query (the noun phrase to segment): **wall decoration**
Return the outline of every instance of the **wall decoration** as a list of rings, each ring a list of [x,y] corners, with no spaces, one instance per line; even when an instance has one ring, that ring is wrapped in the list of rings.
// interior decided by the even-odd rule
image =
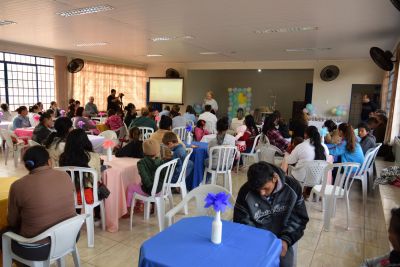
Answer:
[[[228,113],[229,119],[236,117],[236,112],[238,108],[243,108],[245,112],[246,113],[250,113],[251,107],[252,90],[249,86],[249,88],[228,88],[229,100]]]

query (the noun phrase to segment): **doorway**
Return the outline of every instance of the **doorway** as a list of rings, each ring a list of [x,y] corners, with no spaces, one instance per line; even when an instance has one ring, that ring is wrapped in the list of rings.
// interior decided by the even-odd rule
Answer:
[[[362,99],[365,94],[369,95],[370,98],[375,104],[376,102],[378,109],[381,105],[381,101],[380,97],[381,89],[381,84],[353,84],[352,89],[350,106],[349,115],[349,123],[355,128],[361,121]]]

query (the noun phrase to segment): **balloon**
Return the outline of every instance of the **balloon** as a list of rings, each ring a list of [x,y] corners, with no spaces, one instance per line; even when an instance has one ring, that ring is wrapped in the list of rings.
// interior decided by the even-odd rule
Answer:
[[[334,115],[336,115],[337,109],[336,108],[332,108],[331,113]]]
[[[336,114],[337,116],[341,116],[342,115],[342,111],[340,110],[336,110]]]
[[[346,116],[347,114],[347,112],[346,111],[342,111],[342,116]]]
[[[314,108],[312,104],[308,104],[307,103],[306,108],[310,114],[311,113],[313,113],[311,112],[315,109]]]
[[[228,92],[231,93],[232,92],[232,88],[228,88]]]

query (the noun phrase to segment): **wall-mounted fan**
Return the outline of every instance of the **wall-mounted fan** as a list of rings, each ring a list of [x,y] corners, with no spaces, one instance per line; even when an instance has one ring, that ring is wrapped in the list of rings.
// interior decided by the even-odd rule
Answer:
[[[324,81],[331,81],[335,80],[338,76],[340,72],[339,68],[337,66],[333,65],[330,65],[323,68],[320,74],[321,79]]]
[[[381,49],[377,47],[372,47],[370,50],[370,55],[374,62],[382,69],[386,71],[390,71],[393,69],[394,65],[393,62],[395,61],[392,61],[393,55],[390,51],[384,51]]]
[[[180,76],[179,72],[176,70],[172,68],[168,68],[166,71],[166,77],[169,78],[179,78]]]
[[[82,70],[84,66],[84,60],[79,58],[74,58],[76,59],[71,60],[69,64],[67,66],[67,70],[71,73],[76,73]]]
[[[391,0],[392,4],[400,11],[400,0]]]

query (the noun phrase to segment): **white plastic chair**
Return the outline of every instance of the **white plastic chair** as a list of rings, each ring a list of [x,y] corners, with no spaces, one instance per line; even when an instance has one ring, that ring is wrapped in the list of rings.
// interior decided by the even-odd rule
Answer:
[[[82,204],[78,204],[77,191],[74,192],[74,200],[76,209],[84,209],[81,211],[88,215],[86,219],[87,236],[88,242],[88,247],[94,247],[94,208],[100,205],[100,211],[101,221],[103,232],[105,229],[105,215],[104,200],[98,200],[98,175],[97,171],[91,168],[67,166],[57,167],[54,169],[67,172],[70,176],[75,189],[75,183],[76,171],[79,178],[80,197],[81,195]],[[84,192],[83,187],[84,189],[84,174],[92,176],[93,182],[93,203],[91,204],[87,203]]]
[[[380,148],[382,145],[382,143],[376,143],[375,149],[376,148],[378,148],[374,154],[373,163],[370,168],[368,172],[369,174],[369,182],[372,182],[368,185],[371,190],[373,187],[373,181],[376,177],[377,171],[376,173],[376,168],[375,161]],[[373,148],[372,148],[367,151],[373,150]]]
[[[369,172],[370,170],[373,166],[376,155],[377,154],[380,147],[380,146],[374,148],[367,151],[365,155],[364,162],[352,178],[349,188],[351,188],[352,183],[353,184],[354,180],[360,180],[362,184],[363,205],[365,207],[367,199],[367,192],[368,184],[370,187],[373,183],[372,176]]]
[[[17,140],[21,141],[14,144],[11,138],[12,133],[5,129],[0,129],[0,131],[2,138],[5,142],[5,151],[4,149],[5,156],[4,154],[5,161],[5,165],[7,165],[8,158],[10,150],[13,153],[14,165],[16,169],[18,166],[18,161],[22,154],[22,152],[21,151],[28,147],[25,143],[18,139]]]
[[[204,200],[209,192],[214,194],[222,192],[229,194],[226,188],[216,185],[208,184],[206,185],[201,185],[197,187],[188,193],[182,200],[179,204],[165,214],[165,225],[168,226],[172,225],[174,222],[174,216],[183,209],[188,206],[188,204],[191,200],[195,199],[196,205],[196,209],[195,216],[212,216],[212,209],[208,208],[204,208]],[[230,202],[232,206],[236,203],[232,195],[230,195]]]
[[[32,140],[28,140],[28,143],[29,147],[38,146],[42,145]]]
[[[169,184],[168,188],[180,188],[182,198],[183,200],[187,193],[186,180],[186,170],[188,165],[189,159],[192,153],[193,153],[193,149],[191,148],[186,148],[187,154],[182,164],[182,168],[179,176],[177,182]],[[184,208],[184,213],[187,214],[188,214],[188,209],[187,204]]]
[[[209,163],[204,172],[203,180],[202,184],[206,184],[207,177],[207,173],[211,173],[211,184],[216,184],[216,180],[219,174],[224,174],[224,186],[232,195],[232,178],[231,171],[233,167],[234,160],[236,156],[239,152],[236,147],[232,146],[227,146],[223,145],[221,146],[216,146],[212,147],[209,151]],[[213,163],[213,157],[218,161]]]
[[[279,155],[277,156],[283,157],[284,153],[278,148],[275,146],[270,144],[266,144],[259,148],[257,151],[259,154],[259,160],[262,161],[268,162],[268,163],[276,165],[276,160],[275,162],[276,156],[277,153]]]
[[[147,127],[138,127],[140,131],[142,140],[143,141],[150,138],[150,135],[154,132],[153,128]]]
[[[57,261],[59,266],[65,266],[64,258],[67,254],[72,253],[75,266],[80,266],[80,260],[76,243],[77,236],[87,215],[83,214],[84,215],[78,215],[57,224],[48,229],[44,232],[32,238],[26,238],[12,232],[7,232],[3,234],[2,239],[3,261],[3,267],[12,267],[12,259],[29,266],[41,267],[50,266],[51,261]],[[11,246],[12,239],[13,240],[20,243],[31,244],[49,237],[51,241],[49,257],[44,261],[31,261],[24,259],[13,253]]]
[[[173,128],[172,131],[173,132],[184,142],[185,142],[187,133],[186,131],[186,127],[175,127],[177,128]]]
[[[255,163],[259,161],[258,152],[257,153],[256,148],[258,144],[259,140],[261,136],[261,134],[260,134],[256,136],[254,140],[253,146],[250,152],[248,153],[241,153],[241,156],[243,160],[243,165],[245,168],[247,161],[247,159],[251,157],[253,158]]]
[[[339,198],[345,198],[346,203],[347,217],[347,229],[349,229],[349,214],[350,210],[349,195],[349,184],[352,175],[358,171],[360,164],[356,163],[350,162],[346,163],[329,164],[325,167],[324,174],[324,178],[321,185],[316,185],[311,189],[311,194],[316,194],[318,199],[322,196],[322,201],[324,216],[324,229],[329,232],[330,223],[330,219],[334,216],[336,209],[336,200]],[[333,170],[335,167],[337,171],[334,185],[328,185],[327,183],[329,172]]]
[[[303,169],[301,170],[304,170],[305,177],[304,175],[304,180],[298,180],[302,187],[302,189],[305,187],[312,187],[316,185],[318,185],[322,183],[322,179],[324,176],[325,167],[329,164],[327,161],[321,160],[312,160],[314,161],[309,161],[303,162],[299,164],[298,163],[296,167],[289,166],[288,172],[290,176],[293,171]]]
[[[168,186],[170,184],[178,159],[175,159],[163,164],[157,168],[154,179],[151,194],[150,196],[138,194],[137,192],[134,192],[131,203],[130,216],[130,230],[132,230],[133,216],[136,200],[140,200],[144,202],[144,219],[148,220],[150,216],[150,209],[151,203],[155,203],[157,211],[157,214],[160,233],[164,228],[165,202],[167,198],[171,209],[173,206],[172,195],[169,193],[171,192]],[[160,192],[157,193],[157,189],[160,177],[165,168],[163,184]]]

